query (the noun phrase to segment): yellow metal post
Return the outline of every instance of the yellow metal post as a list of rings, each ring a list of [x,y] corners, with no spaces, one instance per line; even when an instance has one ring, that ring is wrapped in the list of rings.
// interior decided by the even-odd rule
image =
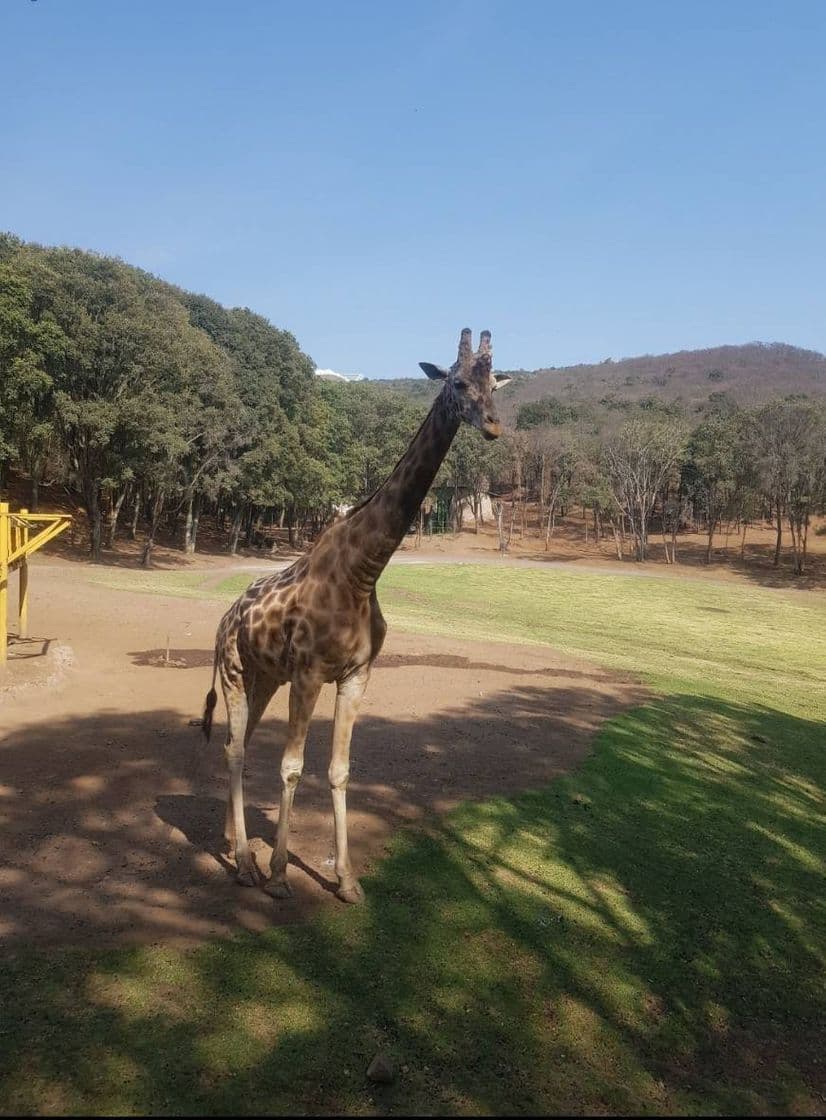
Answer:
[[[19,618],[18,633],[20,638],[28,638],[28,567],[27,556],[25,552],[19,567]],[[27,520],[28,510],[22,509],[19,514],[23,522],[21,529],[22,545],[27,549],[29,541],[29,528]]]
[[[8,654],[8,587],[9,575],[12,570],[19,570],[19,621],[18,632],[21,637],[28,637],[28,560],[30,555],[58,536],[72,524],[72,518],[64,514],[30,514],[26,509],[12,515],[8,502],[0,502],[0,668],[6,665]]]
[[[7,608],[8,598],[8,576],[9,572],[8,559],[10,548],[10,529],[9,506],[8,502],[0,502],[0,667],[5,666],[7,659],[8,612]]]

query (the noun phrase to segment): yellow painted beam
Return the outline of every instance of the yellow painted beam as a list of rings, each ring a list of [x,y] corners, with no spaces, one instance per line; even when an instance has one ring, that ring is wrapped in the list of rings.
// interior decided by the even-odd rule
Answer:
[[[28,638],[28,568],[27,555],[24,555],[19,565],[18,612],[18,634],[20,638]],[[23,547],[27,549],[29,541],[29,529],[26,519],[28,510],[22,509],[19,514],[24,524],[21,530]]]
[[[63,515],[52,515],[52,524],[47,526],[36,535],[10,553],[8,560],[9,566],[14,565],[24,557],[30,555],[55,538],[72,524],[70,518],[63,519]]]
[[[8,654],[8,594],[9,572],[15,568],[19,569],[19,619],[18,632],[21,637],[28,637],[28,557],[68,528],[73,520],[67,514],[30,514],[25,509],[15,514],[11,513],[8,502],[0,502],[0,668],[6,665]],[[35,536],[31,535],[32,526],[38,526]]]
[[[9,568],[8,557],[10,541],[9,537],[10,531],[9,506],[8,502],[0,502],[0,667],[4,667],[7,661],[8,621],[8,580]]]

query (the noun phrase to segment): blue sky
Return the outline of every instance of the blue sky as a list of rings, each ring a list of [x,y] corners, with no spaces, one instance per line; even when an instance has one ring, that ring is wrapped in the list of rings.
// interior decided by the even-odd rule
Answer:
[[[419,359],[449,363],[462,325],[493,330],[496,366],[529,368],[758,339],[826,349],[826,3],[581,2],[468,0],[286,3],[279,0],[3,0],[1,8],[0,227],[44,243],[67,243],[111,253],[227,304],[245,304],[292,331],[319,366],[370,376],[416,375]]]

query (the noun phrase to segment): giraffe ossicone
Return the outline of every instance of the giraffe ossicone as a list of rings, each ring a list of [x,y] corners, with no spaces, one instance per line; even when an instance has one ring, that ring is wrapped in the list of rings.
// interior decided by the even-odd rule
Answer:
[[[346,806],[351,736],[373,663],[383,645],[387,629],[376,596],[376,582],[416,516],[462,422],[476,426],[488,440],[498,438],[502,429],[492,395],[510,379],[493,373],[490,331],[482,331],[478,350],[473,352],[470,328],[462,330],[456,362],[448,369],[421,362],[426,375],[445,384],[405,453],[382,486],[323,531],[309,552],[284,571],[255,580],[222,617],[217,630],[212,688],[207,696],[202,727],[208,741],[216,702],[215,677],[219,675],[227,709],[226,759],[230,784],[224,834],[235,854],[238,882],[255,886],[260,879],[246,835],[243,790],[244,756],[252,734],[277,688],[289,683],[289,725],[281,763],[282,791],[275,843],[265,890],[277,899],[290,896],[287,874],[289,821],[294,797],[302,773],[306,735],[322,685],[334,682],[337,692],[329,772],[335,832],[335,868],[339,883],[338,896],[346,902],[359,902],[364,896],[349,857]]]

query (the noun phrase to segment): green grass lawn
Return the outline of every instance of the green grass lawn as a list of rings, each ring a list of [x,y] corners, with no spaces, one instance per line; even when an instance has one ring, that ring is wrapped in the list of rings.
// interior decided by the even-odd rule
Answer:
[[[583,769],[541,791],[463,808],[423,829],[402,833],[369,881],[365,907],[331,912],[312,923],[185,951],[166,948],[20,953],[2,965],[1,1108],[6,1112],[180,1113],[385,1112],[817,1113],[826,1110],[826,609],[813,597],[720,584],[463,566],[390,567],[379,591],[391,627],[542,643],[640,674],[658,690],[656,698],[605,725]],[[401,1073],[392,1087],[370,1087],[363,1072],[379,1047],[397,1057]],[[249,582],[242,575],[208,592],[226,598]]]

